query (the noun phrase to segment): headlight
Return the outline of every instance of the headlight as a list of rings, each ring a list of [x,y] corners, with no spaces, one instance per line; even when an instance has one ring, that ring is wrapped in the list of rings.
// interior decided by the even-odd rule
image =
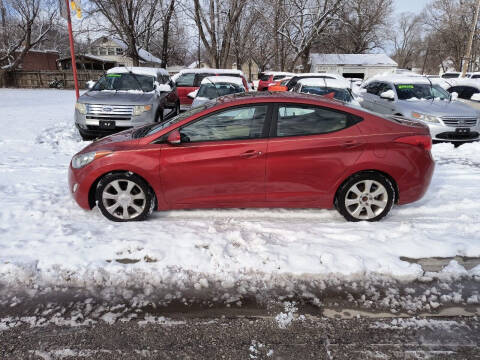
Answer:
[[[111,151],[101,151],[97,152],[91,152],[79,154],[75,155],[72,159],[72,167],[77,169],[85,166],[97,159],[103,157],[112,153]]]
[[[81,114],[86,114],[87,112],[87,108],[86,104],[82,103],[76,102],[75,107]]]
[[[440,123],[440,121],[438,117],[430,115],[414,112],[412,112],[412,116],[413,118],[427,122],[434,123]]]
[[[134,109],[133,114],[136,116],[140,115],[144,112],[149,111],[152,109],[152,105],[143,105],[139,106],[134,106]]]

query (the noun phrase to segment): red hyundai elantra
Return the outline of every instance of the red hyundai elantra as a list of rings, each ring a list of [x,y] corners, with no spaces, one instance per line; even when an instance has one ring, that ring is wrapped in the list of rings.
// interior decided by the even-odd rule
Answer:
[[[335,208],[349,221],[378,221],[387,214],[394,203],[404,204],[419,200],[426,191],[432,176],[434,164],[430,151],[431,143],[428,127],[419,123],[397,118],[387,119],[337,101],[310,95],[291,93],[263,93],[241,94],[220,98],[184,113],[168,121],[129,130],[94,142],[73,157],[69,171],[69,185],[74,198],[83,209],[92,209],[96,204],[107,218],[114,221],[144,220],[154,209],[161,210],[194,208],[255,207]]]

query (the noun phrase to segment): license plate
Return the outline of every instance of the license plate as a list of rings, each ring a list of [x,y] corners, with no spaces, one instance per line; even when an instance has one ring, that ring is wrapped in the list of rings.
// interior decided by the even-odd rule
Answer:
[[[470,128],[457,128],[456,131],[457,134],[469,134],[470,132]]]
[[[105,129],[115,129],[115,121],[104,121],[100,120],[99,123],[100,128]]]

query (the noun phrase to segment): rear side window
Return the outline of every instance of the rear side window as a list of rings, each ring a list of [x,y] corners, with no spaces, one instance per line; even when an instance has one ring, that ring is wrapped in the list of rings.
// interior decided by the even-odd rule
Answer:
[[[448,90],[449,93],[457,92],[459,98],[469,100],[471,99],[472,95],[480,92],[479,90],[473,87],[467,86],[456,86],[449,89]]]
[[[355,124],[362,119],[347,113],[316,106],[290,105],[278,107],[277,122],[277,131],[276,136],[281,137],[324,134],[339,131]]]
[[[180,75],[176,81],[176,85],[179,87],[193,87],[194,82],[196,73],[188,73]]]

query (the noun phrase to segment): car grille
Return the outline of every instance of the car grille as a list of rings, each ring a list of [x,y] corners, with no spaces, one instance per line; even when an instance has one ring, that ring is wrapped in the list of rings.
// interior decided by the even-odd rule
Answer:
[[[91,119],[114,120],[130,120],[133,114],[134,107],[129,105],[111,105],[91,104],[87,104],[87,118]]]
[[[477,122],[477,118],[467,117],[443,117],[441,118],[445,125],[451,127],[472,127],[476,126]]]

